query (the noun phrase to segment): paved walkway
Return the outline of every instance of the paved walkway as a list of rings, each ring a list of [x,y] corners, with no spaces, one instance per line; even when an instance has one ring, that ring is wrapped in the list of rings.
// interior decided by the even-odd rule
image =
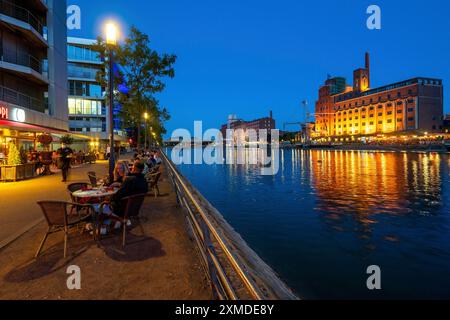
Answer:
[[[68,183],[61,182],[62,178],[61,173],[29,180],[11,183],[0,183],[0,248],[43,219],[42,213],[36,201],[46,200],[70,201],[70,197],[66,189],[69,183],[82,181],[88,181],[87,172],[91,171],[95,171],[101,176],[107,174],[107,161],[102,161],[92,165],[86,164],[76,168],[71,169]]]
[[[184,216],[176,204],[176,198],[171,186],[164,176],[160,186],[162,196],[157,199],[149,197],[144,204],[141,214],[144,219],[144,235],[137,227],[127,234],[128,245],[122,250],[120,235],[111,236],[96,244],[87,233],[81,234],[75,231],[69,236],[68,259],[63,260],[63,234],[50,235],[43,252],[39,259],[32,259],[47,226],[42,222],[0,251],[0,299],[90,299],[106,299],[205,300],[213,299],[200,259],[186,230]],[[8,211],[1,210],[2,220],[0,224],[8,223],[10,228],[18,230],[23,223],[23,219],[32,220],[40,216],[33,203],[39,198],[66,199],[68,195],[58,177],[49,177],[21,183],[29,184],[31,190],[23,191],[23,186],[13,185],[9,188],[2,184],[0,194],[7,190],[10,200],[7,205]],[[67,268],[70,264],[78,266],[81,271],[81,290],[68,290],[67,285]],[[72,181],[82,176],[91,167],[74,170]],[[95,168],[98,173],[102,167],[102,163]],[[2,228],[3,236],[7,234]]]

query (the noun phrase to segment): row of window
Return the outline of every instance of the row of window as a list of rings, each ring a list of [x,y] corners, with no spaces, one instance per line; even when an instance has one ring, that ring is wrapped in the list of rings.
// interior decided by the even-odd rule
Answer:
[[[69,45],[68,44],[67,51],[68,59],[71,60],[77,60],[93,62],[102,62],[102,60],[98,52],[94,51],[89,48],[81,46]]]
[[[69,80],[68,85],[68,91],[69,95],[74,96],[82,96],[89,97],[102,98],[103,96],[103,91],[101,86],[97,84],[88,82]]]
[[[356,124],[345,124],[342,126],[343,125],[334,126],[334,128],[346,128],[347,126],[350,127],[359,127],[359,123],[354,123]],[[397,118],[397,122],[400,123],[404,122],[403,121],[403,119],[401,118]],[[393,119],[388,119],[386,122],[386,123],[391,124],[393,121]],[[410,117],[409,119],[408,117],[408,121],[411,122],[415,121],[415,119]],[[369,126],[371,126],[375,125],[375,122],[371,121],[370,123],[369,121]],[[365,127],[367,123],[362,121],[361,126]],[[383,121],[378,121],[378,125],[383,125]]]
[[[69,115],[87,115],[100,116],[106,114],[106,109],[103,105],[102,101],[82,99],[69,98],[68,101],[69,111]]]
[[[80,65],[75,63],[68,63],[68,77],[77,78],[88,79],[94,81],[96,80],[96,76],[97,74],[100,70],[99,68],[83,66]]]
[[[80,128],[70,128],[70,131],[73,132],[84,132],[99,133],[106,132],[106,125],[103,129],[103,127],[98,127]]]

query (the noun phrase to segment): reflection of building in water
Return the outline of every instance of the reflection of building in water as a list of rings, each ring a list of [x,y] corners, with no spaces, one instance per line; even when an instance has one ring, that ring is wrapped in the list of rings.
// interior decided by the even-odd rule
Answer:
[[[227,130],[234,130],[232,140],[236,144],[244,144],[253,140],[249,133],[253,130],[257,136],[253,137],[253,138],[259,141],[260,140],[259,131],[262,130],[267,130],[267,134],[270,135],[271,130],[275,129],[275,122],[274,118],[271,110],[269,117],[258,119],[251,121],[247,121],[240,119],[238,119],[236,115],[229,115],[228,123],[221,126],[221,132],[225,140],[232,137],[227,137]]]
[[[443,88],[442,81],[438,79],[417,78],[372,89],[370,79],[371,72],[369,55],[366,54],[366,67],[354,71],[353,86],[347,85],[344,77],[328,78],[319,91],[319,98],[316,104],[316,127],[315,132],[318,138],[338,139],[380,134],[407,131],[425,131],[430,132],[443,130]]]
[[[371,153],[352,151],[335,152],[331,151],[316,151],[312,152],[298,151],[292,152],[305,152],[311,171],[311,182],[316,191],[317,199],[317,210],[324,213],[329,222],[340,227],[348,221],[348,216],[358,223],[357,231],[365,234],[372,233],[376,225],[383,215],[428,214],[434,214],[442,205],[441,154]]]

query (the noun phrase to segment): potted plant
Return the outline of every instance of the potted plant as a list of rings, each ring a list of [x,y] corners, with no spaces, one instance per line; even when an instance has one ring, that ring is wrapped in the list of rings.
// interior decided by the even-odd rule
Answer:
[[[74,143],[74,139],[73,137],[69,135],[62,136],[60,140],[61,144],[68,146],[72,145]]]

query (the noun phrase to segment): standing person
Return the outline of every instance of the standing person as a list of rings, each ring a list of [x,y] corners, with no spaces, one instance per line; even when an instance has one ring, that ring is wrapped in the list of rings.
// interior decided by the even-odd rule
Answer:
[[[62,182],[66,182],[68,177],[70,167],[73,153],[73,150],[63,144],[61,148],[58,150],[58,154],[61,168],[62,172],[62,176],[63,178]]]

